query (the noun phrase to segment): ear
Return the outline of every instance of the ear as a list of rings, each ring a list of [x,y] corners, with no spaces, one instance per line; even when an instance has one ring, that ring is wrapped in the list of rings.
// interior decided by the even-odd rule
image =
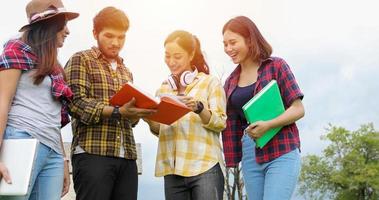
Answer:
[[[97,40],[98,36],[98,34],[94,28],[93,31],[92,31],[94,39]]]

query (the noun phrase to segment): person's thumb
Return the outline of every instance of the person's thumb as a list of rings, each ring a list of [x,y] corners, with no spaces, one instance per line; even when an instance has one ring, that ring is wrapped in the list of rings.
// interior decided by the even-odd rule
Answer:
[[[133,97],[130,101],[126,103],[126,106],[129,107],[134,107],[136,101],[134,97]]]

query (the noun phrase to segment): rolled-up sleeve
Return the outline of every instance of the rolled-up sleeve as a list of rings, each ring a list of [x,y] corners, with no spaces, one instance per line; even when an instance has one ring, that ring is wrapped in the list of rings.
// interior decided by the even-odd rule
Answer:
[[[80,54],[74,54],[67,63],[65,67],[65,71],[67,76],[67,82],[69,86],[72,90],[74,94],[73,100],[69,105],[70,114],[81,122],[88,125],[91,124],[95,124],[100,121],[102,112],[105,106],[106,105],[102,102],[93,98],[90,98],[90,87],[91,83],[89,78],[88,67],[86,61]]]
[[[295,77],[287,63],[283,60],[281,60],[278,72],[278,82],[285,106],[288,107],[297,99],[303,99],[304,95],[300,89],[300,88],[295,78]]]
[[[209,121],[208,124],[203,125],[204,128],[211,130],[218,133],[225,129],[226,125],[226,99],[224,90],[220,82],[216,77],[212,77],[212,79],[208,87],[209,91],[209,93],[207,101],[208,108],[211,113],[211,116]]]

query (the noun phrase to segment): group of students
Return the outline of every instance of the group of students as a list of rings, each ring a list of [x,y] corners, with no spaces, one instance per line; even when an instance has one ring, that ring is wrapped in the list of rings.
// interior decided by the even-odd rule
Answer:
[[[241,162],[246,191],[249,199],[281,200],[290,199],[295,187],[300,169],[300,147],[299,132],[294,122],[304,116],[303,95],[288,65],[283,59],[271,56],[272,48],[249,18],[241,16],[230,19],[222,28],[224,51],[237,66],[222,86],[219,79],[209,73],[209,69],[201,50],[199,39],[187,31],[179,30],[169,34],[164,42],[165,60],[171,74],[158,89],[156,95],[168,94],[177,95],[192,111],[171,125],[160,124],[145,118],[157,110],[134,107],[135,99],[119,107],[110,105],[109,100],[124,84],[133,81],[132,73],[124,64],[119,54],[124,45],[126,33],[129,27],[129,20],[123,11],[114,7],[105,7],[93,18],[93,34],[98,46],[75,53],[63,68],[58,61],[57,54],[69,32],[67,22],[80,14],[66,11],[60,0],[31,0],[26,8],[29,23],[21,28],[22,37],[6,42],[0,58],[0,145],[4,138],[37,138],[40,144],[27,196],[0,196],[0,199],[58,200],[68,192],[70,181],[68,168],[69,162],[63,150],[60,128],[68,124],[71,114],[73,137],[71,150],[74,188],[77,200],[137,200],[138,180],[136,163],[137,153],[132,129],[142,118],[149,126],[151,132],[159,138],[155,170],[155,175],[164,177],[165,198],[171,200],[203,200],[223,199],[224,187],[223,165],[236,168]],[[242,106],[273,79],[277,80],[286,111],[275,119],[248,124],[242,110]],[[275,137],[263,148],[256,148],[254,140],[262,136],[268,129],[284,126]],[[5,165],[0,162],[0,177],[10,184],[12,180]],[[221,134],[223,145],[219,144]]]

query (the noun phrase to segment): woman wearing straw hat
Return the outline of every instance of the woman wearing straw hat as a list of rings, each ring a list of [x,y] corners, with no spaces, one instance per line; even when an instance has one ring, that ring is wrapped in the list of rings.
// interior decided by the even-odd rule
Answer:
[[[22,37],[10,40],[4,45],[4,49],[0,57],[0,146],[3,138],[36,138],[40,142],[28,192],[26,196],[2,196],[0,199],[21,199],[57,200],[67,193],[69,188],[69,181],[68,164],[65,160],[60,129],[69,122],[66,106],[73,94],[64,81],[63,70],[57,59],[58,48],[62,47],[65,39],[69,33],[66,22],[78,17],[79,13],[67,12],[64,8],[63,3],[59,0],[31,0],[26,7],[26,11],[29,23],[21,28]],[[3,163],[0,162],[0,177],[11,185],[12,179]]]

